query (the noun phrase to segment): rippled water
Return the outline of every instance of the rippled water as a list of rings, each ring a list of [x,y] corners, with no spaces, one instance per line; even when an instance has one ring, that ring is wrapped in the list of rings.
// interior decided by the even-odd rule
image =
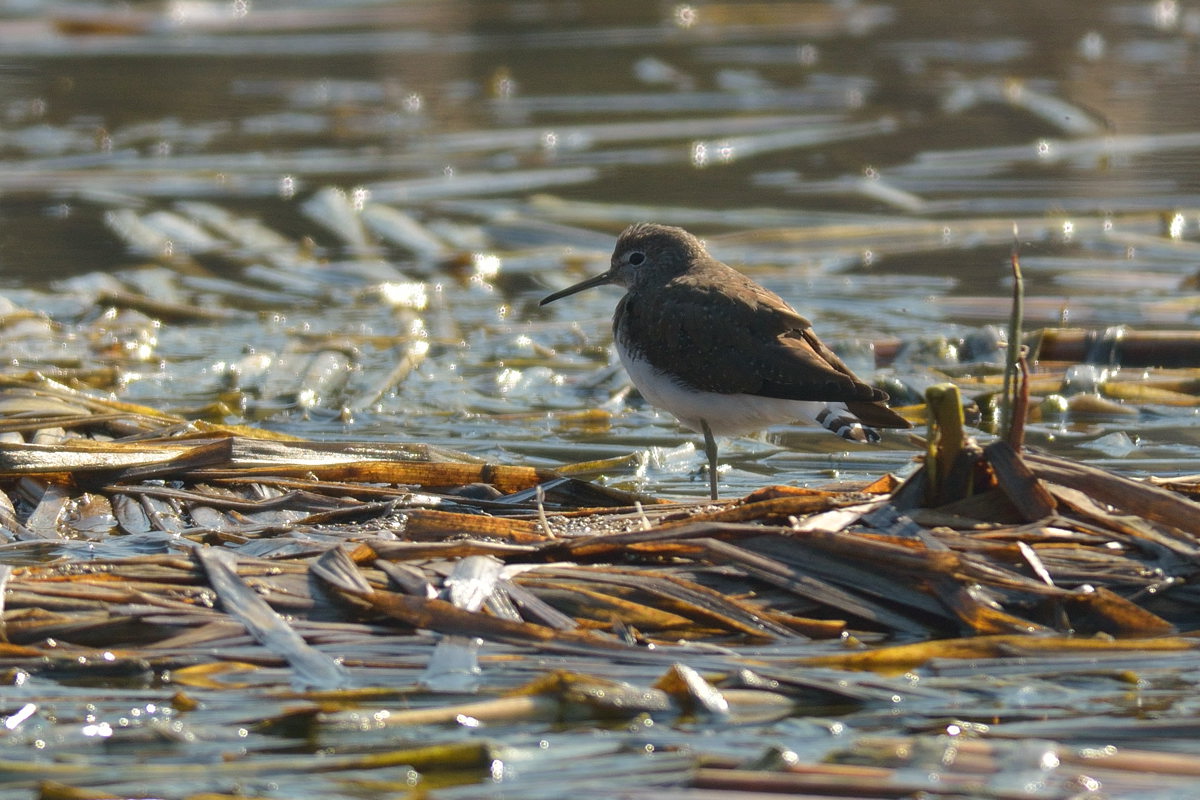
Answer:
[[[982,363],[960,364],[964,338],[1006,321],[1014,222],[1028,286],[1027,325],[1188,331],[1196,325],[1200,229],[1200,71],[1196,67],[1200,12],[1176,2],[1014,3],[661,3],[657,2],[201,3],[82,6],[32,1],[0,3],[0,285],[5,369],[62,372],[139,403],[323,439],[392,439],[450,446],[493,461],[551,466],[612,457],[601,479],[663,495],[705,495],[695,437],[630,394],[609,349],[609,320],[618,290],[597,290],[539,309],[537,299],[605,266],[616,232],[639,219],[682,225],[795,305],[861,374],[877,373],[902,402],[947,373],[987,373]],[[1191,370],[1178,372],[1175,401],[1136,399],[1039,418],[1028,429],[1031,443],[1126,472],[1166,474],[1200,471],[1200,435]],[[908,470],[915,447],[901,434],[861,449],[804,426],[786,425],[723,445],[722,492],[739,495],[771,482],[806,484]],[[1045,719],[1093,713],[1134,720],[1144,700],[1168,710],[1194,689],[1193,668],[1147,672],[1135,690],[1113,677],[1065,688],[1056,669],[1024,679],[987,679],[979,694],[1014,719],[1027,715],[1029,736],[1074,737]],[[842,746],[844,731],[893,731],[897,711],[877,708],[827,724],[801,718],[705,740],[738,754],[784,742],[814,757]],[[978,697],[966,692],[923,699],[902,723],[919,732],[978,709]],[[86,727],[32,731],[63,751],[90,748],[88,699],[64,688],[60,716]],[[509,738],[529,753],[581,747],[571,730],[525,730]],[[101,719],[162,703],[157,686],[107,698]],[[218,709],[204,746],[213,759],[239,745],[225,741],[234,712]],[[1144,375],[1098,365],[1055,392]],[[694,744],[693,730],[657,731],[662,750]],[[551,765],[541,792],[558,791],[561,765]],[[644,730],[612,736],[640,747]],[[1173,784],[1150,796],[1192,796]],[[45,705],[46,687],[25,690]]]

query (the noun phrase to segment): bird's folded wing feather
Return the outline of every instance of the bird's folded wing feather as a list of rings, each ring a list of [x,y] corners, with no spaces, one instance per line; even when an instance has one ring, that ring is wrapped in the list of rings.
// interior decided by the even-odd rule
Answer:
[[[668,303],[660,292],[622,300],[623,328],[637,340],[654,342],[641,353],[655,368],[676,374],[683,383],[698,390],[728,393],[746,393],[797,400],[878,402],[887,399],[887,394],[861,382],[812,332],[809,321],[791,309],[778,297],[746,279],[739,292],[729,295],[705,286],[675,285]]]

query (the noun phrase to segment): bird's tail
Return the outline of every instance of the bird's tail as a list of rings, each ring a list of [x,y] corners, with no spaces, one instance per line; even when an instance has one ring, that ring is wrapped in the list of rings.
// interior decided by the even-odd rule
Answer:
[[[877,430],[863,425],[862,421],[843,403],[826,403],[823,408],[815,417],[815,421],[822,426],[842,438],[867,443],[874,443],[880,441],[881,437]]]

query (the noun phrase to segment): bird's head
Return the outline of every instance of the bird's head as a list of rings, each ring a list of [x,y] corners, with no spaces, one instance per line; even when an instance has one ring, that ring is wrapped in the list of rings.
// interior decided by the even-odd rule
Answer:
[[[681,228],[649,223],[638,223],[628,227],[619,236],[607,271],[549,295],[540,301],[540,306],[592,287],[609,284],[620,286],[630,290],[664,284],[686,271],[695,260],[708,258],[708,253],[700,240]]]

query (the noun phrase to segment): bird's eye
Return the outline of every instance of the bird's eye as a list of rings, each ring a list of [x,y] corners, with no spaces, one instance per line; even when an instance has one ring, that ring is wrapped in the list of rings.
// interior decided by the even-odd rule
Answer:
[[[633,266],[638,266],[645,262],[646,256],[644,252],[640,251],[631,251],[627,258],[628,263]]]

